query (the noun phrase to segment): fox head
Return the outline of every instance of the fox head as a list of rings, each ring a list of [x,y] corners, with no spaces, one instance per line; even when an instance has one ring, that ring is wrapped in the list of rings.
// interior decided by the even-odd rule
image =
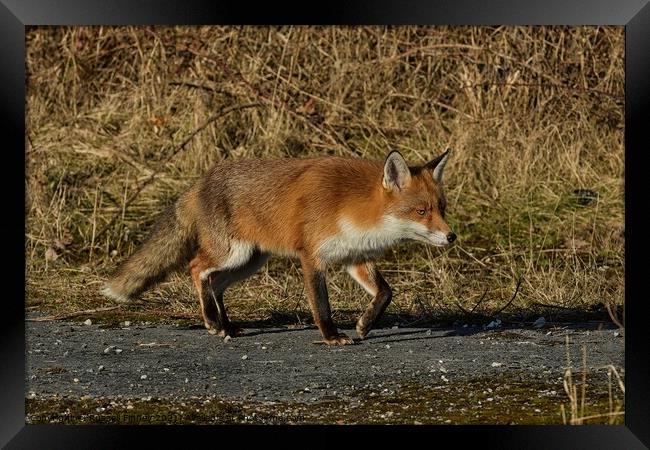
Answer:
[[[446,204],[442,182],[444,168],[450,155],[449,148],[444,153],[424,165],[415,167],[409,167],[402,155],[397,151],[392,151],[385,160],[382,184],[387,201],[386,212],[387,216],[391,218],[391,227],[393,232],[399,235],[401,239],[409,239],[421,241],[438,246],[447,246],[455,240],[456,236],[444,219]]]

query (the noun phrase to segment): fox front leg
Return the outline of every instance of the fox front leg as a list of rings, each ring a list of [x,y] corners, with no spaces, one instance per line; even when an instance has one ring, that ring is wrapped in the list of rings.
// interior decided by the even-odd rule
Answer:
[[[343,333],[339,333],[332,319],[325,278],[325,272],[317,268],[313,262],[304,257],[301,261],[305,285],[305,290],[315,322],[319,329],[323,337],[323,342],[328,345],[345,345],[354,343],[352,339]]]
[[[356,330],[359,338],[363,339],[386,309],[392,300],[392,292],[390,287],[374,264],[369,262],[355,265],[352,265],[347,268],[348,273],[370,294],[374,296],[370,304],[358,320]]]

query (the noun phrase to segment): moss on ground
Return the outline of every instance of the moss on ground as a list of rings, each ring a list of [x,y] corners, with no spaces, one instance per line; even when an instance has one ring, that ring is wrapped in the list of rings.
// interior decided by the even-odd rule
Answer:
[[[564,423],[560,405],[564,405],[568,414],[570,407],[561,382],[551,384],[517,375],[509,375],[498,379],[488,378],[449,383],[443,381],[430,385],[412,383],[393,388],[380,387],[360,389],[345,398],[330,395],[315,403],[259,402],[226,400],[214,398],[203,399],[197,398],[179,400],[143,399],[47,398],[27,398],[26,403],[27,422],[35,424],[257,424],[528,424],[543,425]],[[614,398],[611,406],[607,386],[588,386],[583,416],[597,416],[584,422],[590,424],[624,423],[624,415],[613,416],[612,422],[608,413],[613,406],[622,406],[622,402]]]

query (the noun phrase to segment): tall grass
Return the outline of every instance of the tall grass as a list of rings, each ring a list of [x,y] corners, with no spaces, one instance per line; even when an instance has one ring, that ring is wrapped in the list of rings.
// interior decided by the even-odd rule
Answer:
[[[566,339],[567,357],[567,365],[564,376],[563,385],[569,401],[568,406],[569,412],[567,416],[567,409],[564,404],[559,405],[564,424],[579,425],[594,423],[619,424],[624,423],[624,405],[625,385],[622,377],[614,365],[606,366],[608,379],[607,388],[607,409],[604,413],[604,406],[587,405],[588,400],[588,385],[587,352],[586,347],[582,347],[582,368],[580,381],[575,382],[571,361],[569,347],[569,340],[568,335]],[[623,398],[618,397],[622,394]]]
[[[445,252],[412,243],[390,251],[380,265],[396,292],[391,311],[413,314],[457,314],[464,309],[489,316],[509,299],[519,277],[523,277],[521,289],[508,311],[556,313],[623,304],[624,252],[623,190],[624,84],[624,35],[622,27],[39,27],[27,29],[27,225],[25,241],[28,303],[32,307],[69,310],[104,304],[95,288],[145,237],[159,211],[211,165],[221,160],[252,157],[299,157],[320,154],[382,159],[390,149],[399,149],[413,164],[427,161],[449,146],[456,151],[446,173],[449,221],[459,237],[458,244]],[[274,258],[255,278],[232,289],[226,301],[235,318],[261,318],[278,311],[304,312],[299,271],[294,262]],[[189,314],[199,314],[188,278],[176,276],[147,295],[149,307]],[[334,309],[360,311],[369,299],[341,272],[333,268],[329,282]],[[202,127],[210,116],[230,106],[258,104],[232,111]],[[599,194],[588,202],[573,195],[576,189],[588,189]]]

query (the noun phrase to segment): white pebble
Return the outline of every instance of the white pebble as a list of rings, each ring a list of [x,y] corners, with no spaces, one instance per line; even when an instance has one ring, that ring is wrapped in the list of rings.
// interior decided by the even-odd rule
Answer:
[[[92,320],[90,319],[88,319],[84,321],[84,325],[88,326],[92,325]]]

